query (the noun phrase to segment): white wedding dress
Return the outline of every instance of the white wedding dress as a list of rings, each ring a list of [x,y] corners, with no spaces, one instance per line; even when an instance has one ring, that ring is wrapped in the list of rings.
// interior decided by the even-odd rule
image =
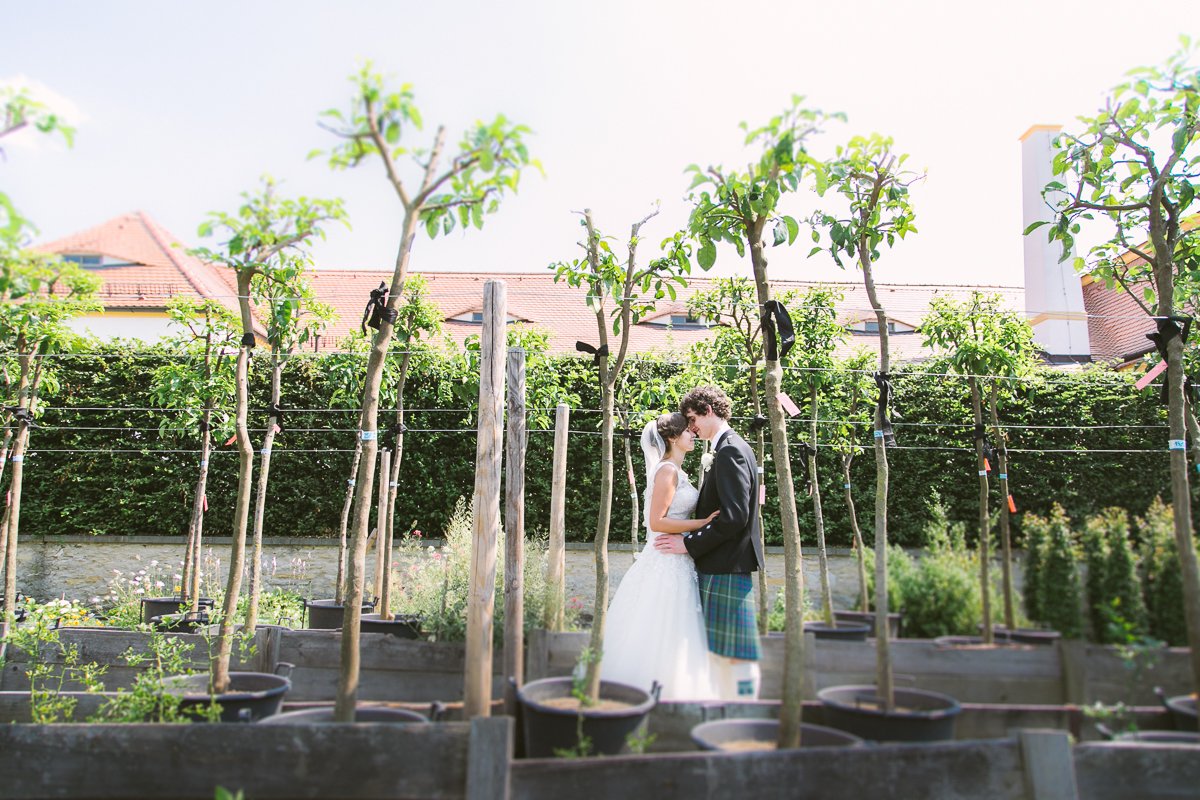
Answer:
[[[647,543],[621,582],[609,607],[601,669],[601,679],[634,686],[649,691],[656,680],[662,687],[660,700],[720,700],[718,688],[710,667],[709,652],[694,563],[689,555],[661,553],[652,546],[657,533],[647,530]],[[654,479],[673,467],[678,473],[678,485],[666,516],[675,519],[692,519],[699,494],[683,471],[669,462],[661,462],[655,471]],[[645,495],[646,521],[653,490],[652,479]]]

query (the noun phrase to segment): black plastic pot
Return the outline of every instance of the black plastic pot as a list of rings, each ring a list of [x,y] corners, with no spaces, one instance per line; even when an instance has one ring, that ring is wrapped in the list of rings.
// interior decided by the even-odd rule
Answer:
[[[874,612],[842,611],[834,611],[835,621],[863,624],[869,625],[870,636],[874,636],[876,616]],[[903,612],[895,612],[888,615],[889,629],[889,637],[893,639],[900,637],[903,616]]]
[[[733,719],[706,722],[691,728],[692,741],[703,750],[718,751],[725,750],[726,743],[749,740],[776,743],[778,736],[779,720],[747,719]],[[824,747],[855,747],[864,746],[865,742],[860,738],[849,733],[820,725],[801,724],[801,749]]]
[[[278,714],[285,694],[291,687],[290,678],[277,674],[246,672],[231,672],[229,691],[215,696],[209,693],[209,673],[166,677],[163,681],[167,692],[181,697],[180,711],[196,718],[202,718],[202,708],[215,702],[221,707],[220,722],[253,722]],[[293,665],[281,661],[276,667],[276,672],[285,668],[289,673]]]
[[[1200,733],[1177,731],[1152,730],[1146,731],[1126,731],[1115,733],[1102,724],[1097,723],[1096,727],[1103,739],[1125,743],[1164,744],[1187,744],[1200,745]]]
[[[1049,629],[1029,628],[1009,629],[999,625],[993,625],[993,637],[996,642],[1002,640],[1014,643],[1038,645],[1052,645],[1061,638],[1061,632]],[[982,623],[977,627],[982,632]]]
[[[569,749],[578,745],[578,719],[580,712],[543,705],[545,701],[570,697],[572,692],[572,678],[548,678],[526,684],[517,690],[524,730],[525,756],[529,758],[553,757],[556,749]],[[623,684],[601,681],[599,699],[628,703],[630,708],[615,710],[583,710],[582,733],[591,739],[594,754],[613,755],[628,751],[626,737],[642,726],[648,714],[657,703],[659,688],[656,684],[651,693]]]
[[[421,632],[422,628],[420,615],[397,615],[391,620],[381,620],[379,614],[371,613],[362,615],[360,623],[360,631],[364,633],[385,633],[404,639],[416,640],[421,638]]]
[[[152,617],[149,621],[156,630],[163,632],[186,633],[193,633],[198,629],[207,627],[213,623],[206,613],[193,614],[188,612],[174,614],[169,614]]]
[[[839,622],[837,627],[829,628],[822,622],[805,622],[804,631],[813,633],[817,639],[823,639],[847,641],[866,641],[871,631],[871,626],[865,624],[849,622]]]
[[[355,722],[390,723],[428,723],[428,718],[414,711],[386,707],[358,705],[355,710]],[[332,706],[297,710],[271,716],[261,720],[257,724],[276,725],[301,724],[332,724],[334,711]]]
[[[179,613],[181,607],[185,601],[179,597],[156,597],[152,598],[141,598],[144,623],[151,623],[154,617],[171,615]],[[199,598],[199,609],[210,609],[214,607],[214,600],[210,598]]]
[[[853,734],[869,741],[903,742],[908,741],[943,741],[954,739],[955,720],[962,710],[961,705],[954,699],[942,694],[914,689],[894,689],[895,706],[906,710],[887,712],[881,709],[874,685],[828,687],[818,692],[818,698],[823,703],[825,725]]]
[[[310,629],[341,629],[343,624],[344,606],[340,604],[334,599],[325,600],[305,601],[305,609],[307,621],[306,627]],[[374,603],[364,601],[361,608],[363,615],[374,610]]]
[[[1170,714],[1177,730],[1195,732],[1200,731],[1198,724],[1197,701],[1197,695],[1181,695],[1168,698],[1160,687],[1155,687],[1154,691]]]
[[[20,606],[21,602],[25,599],[25,595],[18,591],[16,594],[16,599],[14,615],[14,622],[22,622],[26,617],[26,610]],[[3,608],[5,600],[5,595],[0,592],[0,609]]]

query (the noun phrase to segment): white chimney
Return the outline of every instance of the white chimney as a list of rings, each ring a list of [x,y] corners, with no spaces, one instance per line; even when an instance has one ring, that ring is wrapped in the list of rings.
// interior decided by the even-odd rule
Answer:
[[[1063,247],[1062,242],[1047,242],[1047,230],[1045,225],[1024,237],[1025,306],[1034,334],[1034,342],[1057,362],[1086,361],[1090,359],[1090,342],[1081,279],[1073,267],[1074,253],[1060,263]],[[1023,229],[1038,221],[1054,221],[1055,215],[1042,196],[1042,189],[1056,178],[1052,173],[1053,142],[1062,126],[1034,124],[1022,137],[1022,173]]]

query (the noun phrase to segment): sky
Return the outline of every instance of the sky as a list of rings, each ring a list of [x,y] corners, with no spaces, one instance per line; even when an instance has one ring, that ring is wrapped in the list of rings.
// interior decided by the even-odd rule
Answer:
[[[535,272],[580,255],[578,212],[591,207],[602,230],[620,239],[657,204],[660,214],[644,227],[639,258],[653,258],[658,242],[687,224],[687,165],[744,165],[758,154],[745,148],[739,123],[762,124],[801,93],[807,106],[847,114],[848,124],[832,123],[809,149],[824,158],[853,135],[881,132],[927,177],[912,189],[918,233],[881,254],[877,282],[1022,285],[1020,136],[1033,124],[1066,124],[1096,109],[1131,67],[1161,63],[1176,47],[1186,21],[1196,19],[1194,2],[955,2],[653,2],[411,2],[275,0],[191,3],[0,0],[0,80],[29,83],[78,127],[74,148],[24,132],[4,139],[0,186],[49,241],[141,208],[190,246],[202,244],[195,231],[210,211],[232,211],[265,172],[281,181],[284,194],[344,198],[352,229],[333,228],[313,252],[317,268],[392,270],[403,211],[377,160],[337,173],[307,154],[334,142],[316,123],[322,109],[349,107],[349,76],[363,59],[414,89],[426,129],[405,134],[408,146],[428,146],[439,123],[455,143],[471,123],[501,114],[532,128],[529,149],[546,171],[527,170],[519,188],[480,229],[431,240],[420,232],[409,264],[415,271]],[[857,271],[839,269],[827,255],[806,258],[812,244],[802,236],[795,246],[769,249],[771,276],[782,279],[858,281]],[[836,205],[806,190],[788,199],[787,210],[800,217]],[[750,276],[750,262],[723,245],[714,274]]]

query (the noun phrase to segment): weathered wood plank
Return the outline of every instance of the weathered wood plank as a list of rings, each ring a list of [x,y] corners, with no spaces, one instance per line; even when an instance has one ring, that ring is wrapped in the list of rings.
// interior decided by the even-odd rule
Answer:
[[[1152,669],[1144,669],[1140,680],[1134,681],[1134,676],[1118,653],[1117,648],[1110,646],[1087,645],[1084,656],[1086,668],[1088,702],[1101,702],[1109,704],[1120,702],[1131,703],[1142,705],[1153,705],[1159,702],[1153,690],[1155,686],[1161,686],[1169,697],[1193,692],[1189,648],[1165,648],[1148,656],[1157,660]]]
[[[510,796],[510,771],[514,750],[515,719],[511,717],[504,716],[496,718],[476,717],[469,722],[471,727],[466,790],[467,800],[507,800]]]
[[[403,639],[386,634],[362,633],[360,643],[361,663],[362,669],[381,669],[463,673],[465,658],[465,644],[455,642],[427,642]],[[319,668],[339,666],[341,633],[337,631],[300,630],[284,632],[280,643],[279,660],[301,667]],[[497,650],[493,656],[493,671],[500,674],[503,670],[503,650]]]
[[[512,764],[512,797],[516,800],[624,800],[628,798],[654,798],[658,800],[714,800],[747,796],[759,800],[842,800],[853,797],[886,800],[1024,800],[1023,776],[1015,741],[897,745],[855,749],[827,748],[768,753],[724,754],[705,753],[575,760],[531,760]]]
[[[559,403],[556,408],[555,432],[552,461],[551,504],[549,527],[548,558],[546,579],[548,594],[545,624],[547,629],[561,633],[564,624],[565,580],[565,509],[566,469],[570,410],[568,405]]]
[[[462,700],[463,682],[461,672],[424,672],[385,670],[361,670],[359,699],[364,701],[457,702]],[[297,669],[291,674],[292,689],[286,696],[290,701],[324,701],[335,699],[338,671],[335,667]],[[498,671],[492,675],[492,692],[498,697],[502,696],[504,683],[503,675]]]
[[[1028,800],[1076,800],[1078,796],[1070,741],[1067,732],[1051,730],[1024,730],[1019,732],[1018,738]]]
[[[0,728],[0,798],[212,798],[217,785],[259,800],[271,798],[428,798],[432,800],[456,800],[465,796],[469,725],[462,723],[395,725],[384,724],[285,726],[188,724],[58,725],[13,725]]]
[[[505,483],[505,522],[504,619],[524,621],[524,491],[526,444],[526,354],[522,347],[508,349],[506,382],[507,416]],[[504,690],[506,714],[516,717],[518,704],[516,689],[524,680],[524,624],[511,624],[504,627],[504,675],[506,679]],[[509,677],[516,685],[508,685]]]
[[[1195,798],[1200,796],[1200,755],[1194,745],[1132,745],[1105,742],[1083,744],[1074,746],[1074,760],[1079,796],[1088,800],[1143,800],[1147,798]]]
[[[466,716],[471,717],[490,714],[496,565],[500,517],[500,495],[505,368],[503,354],[506,341],[506,285],[504,281],[490,279],[484,282],[481,342],[476,464],[472,510],[473,518],[466,633],[466,650],[463,697]]]

